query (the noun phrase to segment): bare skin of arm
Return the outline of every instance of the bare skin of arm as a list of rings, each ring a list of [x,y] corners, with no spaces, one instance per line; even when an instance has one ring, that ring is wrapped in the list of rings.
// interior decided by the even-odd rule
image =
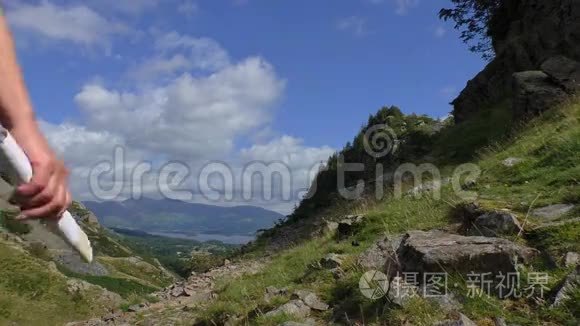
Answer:
[[[13,41],[5,18],[2,14],[0,8],[0,123],[10,132],[29,158],[33,169],[33,176],[30,182],[19,186],[16,191],[17,204],[21,207],[23,218],[58,218],[70,204],[71,198],[67,183],[68,172],[63,163],[58,160],[39,128],[16,57]]]

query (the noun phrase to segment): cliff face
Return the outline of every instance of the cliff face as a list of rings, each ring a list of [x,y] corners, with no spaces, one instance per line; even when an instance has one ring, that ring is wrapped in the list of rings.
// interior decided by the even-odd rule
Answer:
[[[511,22],[500,27],[492,28],[492,42],[497,56],[474,78],[468,82],[466,87],[452,103],[454,107],[454,118],[459,122],[467,120],[476,112],[488,107],[502,98],[512,94],[512,75],[517,72],[532,70],[539,70],[541,66],[548,58],[558,55],[562,55],[580,62],[580,0],[557,0],[553,1],[539,0],[507,0],[501,15],[501,22]]]

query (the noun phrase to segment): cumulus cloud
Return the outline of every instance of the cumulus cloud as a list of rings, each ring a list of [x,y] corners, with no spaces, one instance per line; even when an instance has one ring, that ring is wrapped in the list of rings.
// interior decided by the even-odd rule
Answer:
[[[139,179],[139,191],[149,196],[157,197],[170,186],[158,183],[165,162],[177,161],[188,169],[185,188],[192,191],[193,197],[180,199],[194,201],[205,200],[194,187],[200,171],[207,162],[217,160],[227,163],[237,181],[230,188],[238,194],[229,204],[254,204],[287,212],[298,199],[297,190],[308,188],[313,166],[325,160],[335,151],[328,147],[308,147],[301,140],[290,136],[273,137],[270,123],[275,112],[276,103],[283,95],[285,82],[264,58],[250,57],[236,61],[231,60],[227,52],[213,40],[171,33],[157,35],[152,43],[155,55],[143,61],[150,63],[159,58],[169,58],[166,62],[153,67],[148,73],[140,72],[151,78],[149,84],[134,88],[121,88],[108,86],[103,82],[89,82],[75,95],[74,100],[81,113],[80,122],[56,124],[42,122],[42,127],[52,144],[72,169],[72,189],[79,199],[95,199],[87,184],[92,171],[103,162],[114,162],[114,151],[123,148],[123,164],[113,166],[112,170],[122,174],[121,179],[108,172],[100,182],[106,188],[122,187],[118,200],[133,195],[135,180],[132,172],[143,162],[151,163],[152,171]],[[248,162],[283,162],[292,175],[292,198],[266,201],[254,198],[247,203],[241,194],[241,175]],[[260,133],[260,143],[241,149],[236,144],[243,139],[248,141]]]
[[[84,45],[107,45],[113,35],[127,33],[130,29],[121,23],[107,19],[103,17],[89,7],[82,5],[62,6],[54,4],[48,1],[43,1],[36,4],[30,4],[18,2],[9,8],[7,15],[10,23],[16,30],[54,40],[71,42]]]
[[[126,92],[111,90],[96,84],[88,84],[75,96],[75,101],[87,118],[87,122],[92,128],[106,129],[124,136],[130,146],[136,146],[174,157],[185,158],[193,158],[218,156],[232,149],[235,138],[263,125],[270,120],[272,106],[280,96],[284,88],[284,82],[278,78],[270,64],[259,58],[254,57],[226,67],[205,77],[195,77],[188,73],[183,74],[165,85],[139,92]]]

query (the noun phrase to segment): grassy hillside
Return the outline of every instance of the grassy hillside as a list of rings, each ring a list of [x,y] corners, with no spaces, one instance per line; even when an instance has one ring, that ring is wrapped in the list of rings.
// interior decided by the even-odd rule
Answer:
[[[385,298],[372,301],[361,295],[358,283],[365,270],[357,262],[358,255],[384,236],[412,230],[425,230],[448,227],[455,222],[454,212],[466,203],[453,192],[450,184],[442,187],[440,201],[425,195],[420,199],[412,196],[397,198],[390,195],[379,201],[368,198],[349,202],[337,200],[331,190],[304,201],[288,224],[266,233],[254,246],[245,258],[262,256],[275,241],[294,225],[310,223],[297,245],[272,255],[270,264],[260,273],[233,281],[224,279],[219,287],[217,300],[196,310],[204,325],[219,324],[233,316],[249,324],[276,325],[285,320],[300,320],[289,316],[267,317],[264,313],[291,299],[289,295],[283,295],[269,301],[263,297],[267,286],[312,290],[335,309],[335,317],[328,312],[315,313],[314,318],[321,322],[345,317],[352,322],[387,325],[429,325],[444,318],[446,314],[439,306],[421,298],[416,298],[403,307],[392,306]],[[553,288],[570,269],[550,262],[569,251],[580,251],[580,222],[576,222],[533,230],[540,221],[530,215],[531,209],[549,204],[566,203],[576,204],[576,208],[559,219],[565,221],[579,215],[580,191],[580,102],[576,101],[559,109],[555,109],[525,125],[514,125],[510,118],[509,102],[505,102],[473,119],[460,125],[447,127],[426,141],[430,147],[423,156],[411,161],[420,162],[431,156],[446,177],[458,163],[473,162],[481,168],[482,173],[475,183],[469,183],[466,188],[477,192],[480,205],[488,209],[508,209],[515,213],[527,232],[509,239],[540,249],[545,255],[530,266],[526,267],[528,271],[544,272],[549,275],[548,289]],[[577,289],[572,296],[576,298],[556,308],[550,308],[547,301],[527,299],[500,300],[492,296],[470,298],[465,295],[465,279],[456,279],[457,287],[452,291],[463,300],[461,311],[481,325],[493,325],[493,317],[504,317],[508,323],[523,325],[577,325],[580,319],[580,294]],[[330,236],[312,237],[310,232],[318,227],[322,216],[329,220],[349,213],[366,215],[363,226],[355,235],[340,242]],[[345,254],[345,261],[341,267],[344,274],[337,280],[329,270],[311,267],[328,253]],[[508,168],[501,162],[510,157],[519,159],[522,163]]]
[[[74,203],[71,212],[92,241],[96,260],[90,265],[81,261],[61,239],[37,223],[27,225],[13,220],[12,208],[4,203],[0,212],[0,287],[0,324],[11,321],[23,324],[56,324],[101,315],[120,306],[123,299],[136,300],[145,300],[149,294],[174,282],[177,278],[156,260],[147,261],[140,257],[116,235],[100,226],[92,213],[78,203]],[[30,314],[30,306],[34,306],[35,314]]]
[[[104,297],[102,289],[97,287],[84,289],[80,291],[70,290],[69,279],[57,271],[55,266],[45,261],[36,258],[10,242],[2,240],[0,244],[0,324],[7,324],[12,323],[29,325],[42,323],[48,325],[52,325],[106,313],[110,309],[115,307],[115,302]]]

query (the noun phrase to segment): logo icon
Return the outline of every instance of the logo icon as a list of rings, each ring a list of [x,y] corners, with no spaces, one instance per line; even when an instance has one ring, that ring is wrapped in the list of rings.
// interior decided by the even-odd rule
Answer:
[[[376,300],[381,298],[387,294],[388,289],[389,285],[389,281],[387,275],[379,271],[374,270],[370,270],[363,274],[359,282],[359,288],[362,294],[366,297],[372,300]]]

